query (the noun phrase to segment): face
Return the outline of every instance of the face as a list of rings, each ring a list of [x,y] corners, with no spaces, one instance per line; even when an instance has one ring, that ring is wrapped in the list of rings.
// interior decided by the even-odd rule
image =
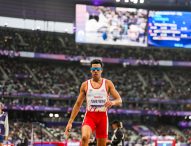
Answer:
[[[113,124],[111,125],[113,130],[117,129],[117,125],[115,124]]]
[[[102,64],[92,64],[91,68],[92,78],[97,79],[101,78],[102,70],[103,72],[101,65]]]

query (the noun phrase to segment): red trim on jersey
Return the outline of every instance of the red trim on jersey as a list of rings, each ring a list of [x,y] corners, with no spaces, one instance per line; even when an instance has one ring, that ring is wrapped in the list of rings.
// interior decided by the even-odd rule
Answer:
[[[100,86],[101,87],[95,88],[94,88],[91,82],[91,78],[90,81],[91,87],[94,89],[98,89],[102,87],[103,81],[104,79],[102,77],[102,82]]]
[[[105,78],[105,89],[107,93],[108,101],[109,99],[109,97],[110,95],[108,91],[108,85],[107,87],[106,82],[107,80]]]
[[[107,80],[105,78],[105,88],[108,95],[108,86],[107,88],[106,82]]]
[[[88,86],[88,80],[85,82],[87,82],[87,86],[85,91],[87,96]]]
[[[86,91],[84,92],[86,92],[85,99],[86,97],[86,102],[87,100],[88,88],[88,80],[86,81],[87,83]],[[88,104],[87,102],[86,109],[87,111],[88,108]]]

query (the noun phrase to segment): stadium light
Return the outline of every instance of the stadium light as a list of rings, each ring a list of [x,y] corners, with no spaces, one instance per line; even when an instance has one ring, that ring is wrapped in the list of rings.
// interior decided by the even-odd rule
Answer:
[[[133,3],[136,4],[138,3],[138,0],[132,0]]]
[[[82,113],[81,118],[84,118],[84,115]]]
[[[55,114],[54,117],[57,118],[59,117],[59,114]]]
[[[120,0],[116,0],[116,2],[120,2]]]
[[[129,3],[130,2],[136,4],[138,3],[138,0],[124,0],[125,3]]]
[[[4,26],[7,27],[8,25],[7,21],[5,24],[4,22]]]
[[[53,113],[51,113],[50,112],[49,117],[53,117]]]
[[[144,0],[140,0],[140,3],[144,3]]]
[[[64,29],[65,32],[68,33],[68,29]]]

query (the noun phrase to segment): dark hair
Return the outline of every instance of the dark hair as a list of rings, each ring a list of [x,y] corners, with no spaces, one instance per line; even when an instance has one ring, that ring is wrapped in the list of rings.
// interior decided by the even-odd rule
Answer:
[[[97,59],[95,59],[91,61],[91,67],[93,63],[94,64],[100,64],[103,69],[103,64],[101,60]]]
[[[116,126],[120,128],[121,126],[120,122],[116,120],[111,123],[113,126],[113,124],[118,125]]]

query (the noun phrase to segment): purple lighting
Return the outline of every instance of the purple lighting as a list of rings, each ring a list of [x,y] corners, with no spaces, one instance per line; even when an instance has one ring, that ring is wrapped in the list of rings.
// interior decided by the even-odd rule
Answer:
[[[93,4],[93,5],[97,6],[101,4],[101,0],[92,0]]]

